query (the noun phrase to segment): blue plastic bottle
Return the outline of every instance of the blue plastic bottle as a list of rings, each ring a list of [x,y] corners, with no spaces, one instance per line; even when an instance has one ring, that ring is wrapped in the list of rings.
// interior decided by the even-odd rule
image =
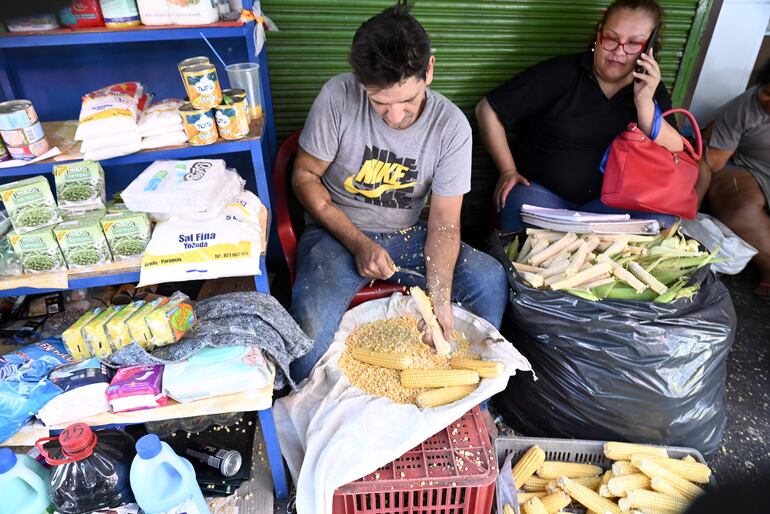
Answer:
[[[132,463],[130,473],[130,482],[137,504],[148,514],[211,514],[197,483],[195,472],[192,465],[188,460],[177,455],[167,443],[163,442],[153,433],[139,439],[136,444],[137,454]]]
[[[0,514],[40,514],[47,512],[50,503],[47,492],[48,473],[41,464],[25,455],[16,455],[8,448],[1,448],[0,453]]]

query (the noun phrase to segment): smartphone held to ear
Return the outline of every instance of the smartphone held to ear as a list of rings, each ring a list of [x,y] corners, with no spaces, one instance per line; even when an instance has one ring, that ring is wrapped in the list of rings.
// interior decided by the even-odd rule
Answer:
[[[656,27],[653,31],[648,39],[644,49],[642,53],[649,55],[655,44],[657,38],[658,30]],[[645,73],[645,69],[641,65],[637,65],[634,71],[638,73]],[[640,79],[636,79],[637,81]]]

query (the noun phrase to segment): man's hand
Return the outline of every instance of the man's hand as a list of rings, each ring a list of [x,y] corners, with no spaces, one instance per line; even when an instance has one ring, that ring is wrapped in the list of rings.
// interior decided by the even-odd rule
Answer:
[[[530,185],[529,181],[524,177],[515,171],[508,171],[510,172],[501,173],[496,185],[493,197],[494,199],[496,211],[499,212],[505,207],[507,197],[511,190],[518,184],[523,184],[525,187]]]
[[[386,280],[396,272],[397,268],[387,251],[381,246],[370,239],[364,236],[359,243],[351,249],[355,260],[357,269],[359,274],[364,277],[373,279]]]
[[[451,304],[446,303],[444,304],[434,306],[433,310],[437,320],[442,329],[444,339],[448,342],[452,342],[452,335],[454,330],[453,325],[453,320]],[[418,324],[418,328],[422,333],[422,342],[427,345],[434,347],[432,330],[424,320],[420,320]]]

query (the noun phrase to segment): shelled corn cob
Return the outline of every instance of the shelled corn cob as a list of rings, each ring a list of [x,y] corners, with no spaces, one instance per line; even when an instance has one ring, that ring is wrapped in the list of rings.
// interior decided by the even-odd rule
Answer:
[[[680,459],[670,458],[665,448],[655,446],[616,442],[609,442],[604,445],[605,457],[615,461],[607,471],[593,464],[546,461],[546,451],[535,445],[525,452],[512,469],[513,479],[518,489],[517,498],[522,513],[557,513],[565,509],[570,503],[586,508],[588,514],[605,513],[676,514],[685,512],[689,506],[703,491],[696,483],[708,483],[711,473],[710,469],[690,456]]]
[[[684,237],[675,225],[657,236],[595,234],[578,235],[541,229],[527,229],[527,236],[520,250],[518,237],[506,247],[506,253],[521,279],[532,287],[564,291],[588,300],[614,299],[648,301],[667,303],[680,298],[691,298],[697,291],[697,286],[687,286],[688,281],[698,269],[715,260],[716,252],[712,254],[701,250],[698,242]]]

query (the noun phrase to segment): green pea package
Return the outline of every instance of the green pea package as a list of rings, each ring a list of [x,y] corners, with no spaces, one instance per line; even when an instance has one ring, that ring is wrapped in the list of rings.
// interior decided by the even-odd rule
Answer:
[[[119,260],[126,260],[143,254],[150,240],[151,234],[150,220],[145,213],[127,211],[122,213],[107,214],[101,220],[102,227],[114,259]]]
[[[105,183],[104,172],[100,164],[95,161],[84,161],[76,163],[54,165],[53,170],[59,208],[68,212],[79,212],[106,208],[106,202]]]
[[[35,231],[20,234],[12,230],[7,237],[16,254],[21,262],[24,273],[55,272],[66,270],[66,264],[51,228],[46,228]]]
[[[112,257],[98,217],[82,217],[84,218],[61,223],[54,228],[54,234],[69,268],[73,269],[111,262]]]
[[[54,225],[62,221],[47,179],[43,175],[5,184],[0,187],[0,196],[6,208],[8,215],[17,234],[22,234],[46,227]]]

